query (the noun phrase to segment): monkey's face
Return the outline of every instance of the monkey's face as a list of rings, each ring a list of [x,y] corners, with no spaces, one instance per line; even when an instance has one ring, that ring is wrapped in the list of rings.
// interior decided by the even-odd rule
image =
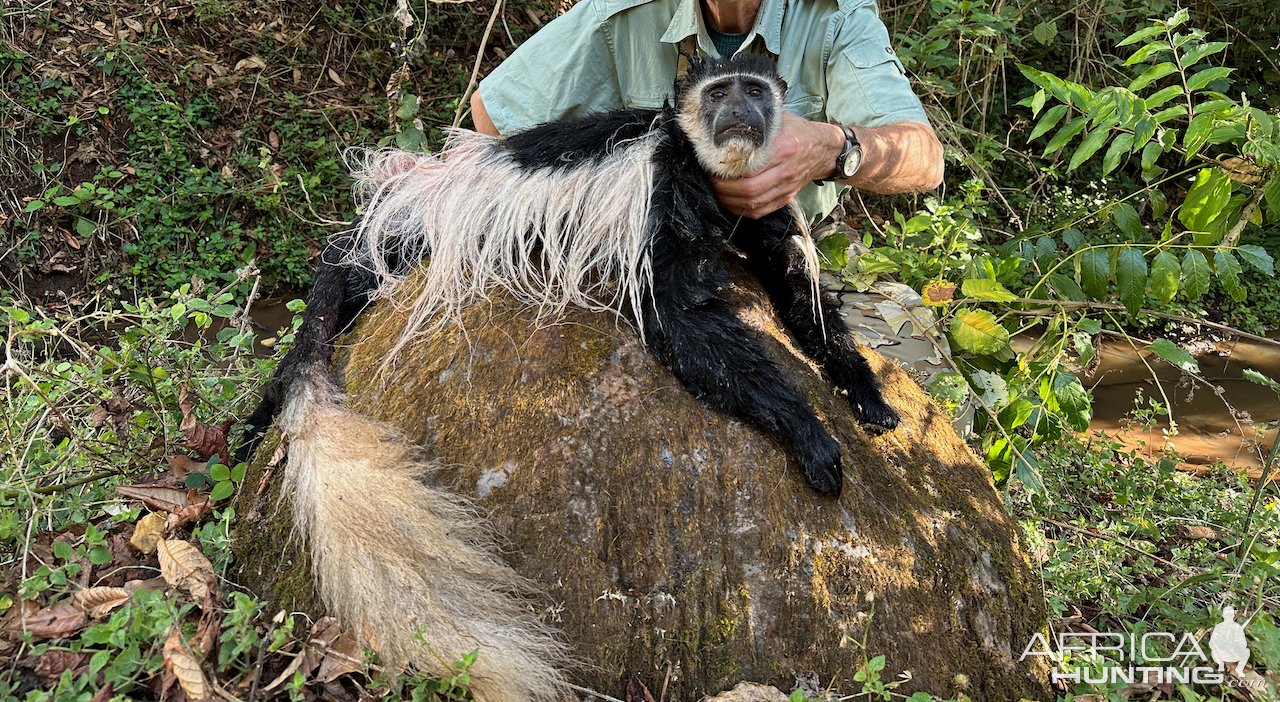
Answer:
[[[722,62],[697,77],[682,90],[678,120],[682,130],[693,144],[701,165],[711,174],[722,177],[738,177],[752,172],[764,164],[772,147],[772,142],[777,130],[785,88],[782,82],[772,71],[744,72],[741,62]]]

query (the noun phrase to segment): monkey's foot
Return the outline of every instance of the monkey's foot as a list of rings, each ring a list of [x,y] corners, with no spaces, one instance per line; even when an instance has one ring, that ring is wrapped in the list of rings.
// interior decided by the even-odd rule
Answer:
[[[859,402],[850,402],[856,419],[865,426],[868,426],[878,433],[876,430],[889,431],[897,427],[900,422],[900,417],[892,408],[879,397],[864,398]]]
[[[832,497],[839,497],[842,489],[843,477],[841,467],[841,453],[838,445],[825,431],[819,430],[817,435],[796,444],[793,450],[803,472],[808,486],[821,494]]]

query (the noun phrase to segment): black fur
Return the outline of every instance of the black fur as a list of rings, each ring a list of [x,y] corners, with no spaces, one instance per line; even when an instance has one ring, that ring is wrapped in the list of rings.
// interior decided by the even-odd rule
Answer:
[[[670,106],[660,111],[633,110],[536,127],[506,139],[503,147],[524,169],[587,167],[626,142],[659,129],[666,135],[654,155],[657,171],[648,235],[654,274],[651,303],[639,311],[655,355],[697,396],[713,408],[745,420],[785,446],[798,461],[808,484],[822,494],[839,496],[842,486],[840,450],[801,394],[789,384],[764,353],[756,337],[715,292],[727,282],[722,251],[730,239],[746,256],[749,268],[760,279],[785,324],[805,352],[821,364],[831,381],[845,393],[858,420],[890,430],[900,418],[883,400],[869,366],[832,309],[815,320],[812,283],[794,238],[799,231],[786,209],[757,220],[734,219],[720,208],[692,145],[680,129]],[[278,410],[286,388],[303,364],[329,361],[332,340],[348,327],[367,302],[375,281],[366,273],[333,265],[350,240],[339,236],[330,244],[308,301],[304,324],[249,422],[248,439],[238,455],[242,458],[251,452]],[[694,61],[686,85],[723,71],[772,74],[773,62],[756,57],[731,61]]]

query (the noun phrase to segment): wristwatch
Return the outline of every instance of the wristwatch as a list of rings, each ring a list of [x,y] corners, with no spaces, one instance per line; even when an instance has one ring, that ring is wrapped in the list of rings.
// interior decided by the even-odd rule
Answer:
[[[841,125],[840,127],[845,137],[845,142],[843,148],[836,158],[834,171],[831,176],[815,181],[819,183],[830,182],[837,180],[848,179],[857,173],[862,164],[863,155],[862,148],[853,129],[847,126]]]

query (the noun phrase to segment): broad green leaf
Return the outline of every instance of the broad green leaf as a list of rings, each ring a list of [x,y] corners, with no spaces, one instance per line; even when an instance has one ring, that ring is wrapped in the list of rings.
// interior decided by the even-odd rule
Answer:
[[[1197,116],[1191,120],[1184,134],[1183,143],[1186,152],[1184,162],[1190,162],[1194,156],[1207,143],[1212,132],[1216,117],[1214,113],[1205,113]]]
[[[1118,135],[1113,140],[1104,157],[1103,162],[1103,174],[1106,175],[1113,171],[1122,164],[1129,154],[1133,144],[1134,138],[1132,134],[1123,133]]]
[[[1119,47],[1127,46],[1150,38],[1157,35],[1164,33],[1165,29],[1163,25],[1154,25],[1135,31],[1117,45]]]
[[[1128,87],[1130,91],[1136,92],[1150,84],[1173,73],[1177,72],[1178,68],[1173,62],[1164,62],[1155,65],[1147,69],[1130,83]]]
[[[1280,219],[1280,172],[1266,184],[1264,191],[1264,196],[1268,209],[1270,217],[1274,219]]]
[[[1154,109],[1184,94],[1183,86],[1179,84],[1173,84],[1159,90],[1144,99],[1144,104],[1147,110]]]
[[[1145,258],[1141,251],[1134,247],[1125,247],[1119,250],[1116,260],[1116,277],[1120,300],[1131,314],[1136,314],[1141,307],[1145,294],[1148,270]]]
[[[70,206],[79,205],[81,201],[79,198],[72,196],[61,196],[54,199],[54,204],[60,206]]]
[[[1280,394],[1280,382],[1253,369],[1246,369],[1241,373],[1245,379],[1268,388]]]
[[[1162,251],[1153,259],[1150,275],[1150,283],[1151,293],[1154,298],[1164,303],[1171,302],[1177,291],[1182,271],[1176,256],[1167,251]]]
[[[1066,114],[1069,108],[1064,104],[1059,104],[1050,108],[1039,121],[1029,137],[1027,141],[1033,141],[1056,126]]]
[[[1096,350],[1093,343],[1092,337],[1086,332],[1080,331],[1072,334],[1073,345],[1077,354],[1080,366],[1087,367],[1096,356]]]
[[[1011,431],[1025,424],[1027,419],[1031,416],[1034,406],[1029,400],[1019,397],[1002,410],[998,416],[998,420],[1001,426],[1007,431]]]
[[[1154,114],[1151,118],[1158,124],[1162,124],[1174,118],[1181,118],[1186,116],[1186,109],[1184,105],[1180,104],[1176,104],[1160,111]]]
[[[1146,232],[1140,217],[1134,207],[1126,202],[1121,202],[1112,207],[1110,215],[1113,223],[1127,236],[1133,239],[1143,236]]]
[[[1156,188],[1152,188],[1147,191],[1147,196],[1148,202],[1151,208],[1151,214],[1154,219],[1158,219],[1163,218],[1168,208],[1168,202],[1164,193]]]
[[[1061,274],[1056,273],[1049,276],[1048,282],[1053,291],[1057,294],[1059,298],[1076,302],[1082,302],[1087,300],[1087,296],[1076,282],[1069,277]]]
[[[1033,117],[1038,116],[1045,104],[1046,100],[1046,93],[1042,88],[1035,93],[1030,102],[1030,109],[1031,107]]]
[[[91,237],[96,231],[96,226],[94,222],[82,217],[77,217],[74,226],[77,233],[83,237]]]
[[[985,278],[967,279],[962,282],[962,292],[966,297],[978,300],[1001,302],[1015,301],[1018,297],[1006,289],[1002,284],[997,281]]]
[[[401,120],[411,120],[418,112],[419,99],[415,94],[406,92],[402,96],[400,104],[395,116]]]
[[[1106,141],[1110,133],[1109,129],[1097,128],[1085,137],[1070,159],[1068,171],[1073,171],[1096,153]]]
[[[850,243],[847,235],[840,231],[835,231],[816,242],[815,247],[820,255],[825,269],[838,271],[844,269],[848,264],[848,251]]]
[[[1193,110],[1195,114],[1207,112],[1223,112],[1237,106],[1236,101],[1226,98],[1220,98],[1197,103]]]
[[[1138,119],[1134,127],[1134,133],[1133,150],[1139,149],[1147,145],[1156,132],[1158,125],[1150,115],[1144,115]]]
[[[1041,475],[1040,466],[1029,445],[1021,445],[1018,450],[1013,451],[1012,464],[1013,473],[1020,482],[1031,492],[1037,495],[1044,495],[1046,492]],[[1024,438],[1019,436],[1018,440]]]
[[[1209,269],[1208,262],[1203,253],[1195,249],[1190,249],[1184,256],[1182,263],[1183,293],[1188,300],[1194,300],[1200,298],[1209,288]]]
[[[1236,251],[1240,258],[1264,274],[1270,276],[1274,275],[1274,260],[1271,254],[1260,246],[1256,245],[1244,245],[1237,248]]]
[[[1181,64],[1185,70],[1189,68],[1211,54],[1221,52],[1231,45],[1227,42],[1209,42],[1191,48],[1184,53],[1181,58]]]
[[[33,212],[44,207],[46,203],[44,201],[37,199],[33,199],[27,203],[27,204],[24,208],[24,212],[27,213]]]
[[[1200,369],[1196,360],[1191,354],[1181,347],[1165,339],[1159,339],[1145,346],[1162,359],[1174,366],[1191,373],[1199,373]]]
[[[229,467],[221,463],[217,463],[209,468],[209,476],[215,481],[225,481],[230,480],[231,474]]]
[[[1062,372],[1056,375],[1053,381],[1053,391],[1058,404],[1069,426],[1078,431],[1086,431],[1092,418],[1092,404],[1090,396],[1077,377],[1069,373]]]
[[[1235,69],[1228,67],[1214,67],[1201,70],[1187,79],[1186,89],[1189,91],[1195,91],[1203,89],[1211,83],[1225,78]]]
[[[1178,212],[1178,218],[1188,230],[1196,232],[1207,232],[1213,221],[1219,217],[1230,201],[1231,183],[1228,177],[1217,168],[1206,168],[1199,171]]]
[[[1239,263],[1229,250],[1219,248],[1214,255],[1214,273],[1216,278],[1233,300],[1239,302],[1244,300],[1246,296],[1246,291],[1240,282],[1239,277],[1241,270]]]
[[[950,324],[950,334],[953,341],[963,350],[970,353],[986,355],[997,353],[1008,348],[1010,337],[1009,332],[1001,325],[993,314],[985,310],[973,309],[966,309],[958,311]]]
[[[1046,157],[1060,150],[1076,135],[1086,127],[1088,116],[1081,116],[1071,120],[1059,130],[1047,145],[1043,153]]]
[[[225,481],[215,485],[210,494],[210,499],[214,501],[220,501],[230,497],[235,492],[235,484],[229,481]]]
[[[1106,248],[1091,248],[1084,251],[1080,258],[1080,285],[1084,292],[1094,299],[1099,300],[1106,299],[1108,284],[1112,274],[1110,258],[1110,250]]]
[[[1048,45],[1057,37],[1057,29],[1056,22],[1052,21],[1038,23],[1034,28],[1032,34],[1033,38],[1042,45]]]
[[[1170,44],[1165,41],[1155,41],[1147,44],[1135,51],[1130,57],[1126,59],[1124,65],[1132,65],[1145,62],[1151,57],[1162,51],[1172,50]]]

